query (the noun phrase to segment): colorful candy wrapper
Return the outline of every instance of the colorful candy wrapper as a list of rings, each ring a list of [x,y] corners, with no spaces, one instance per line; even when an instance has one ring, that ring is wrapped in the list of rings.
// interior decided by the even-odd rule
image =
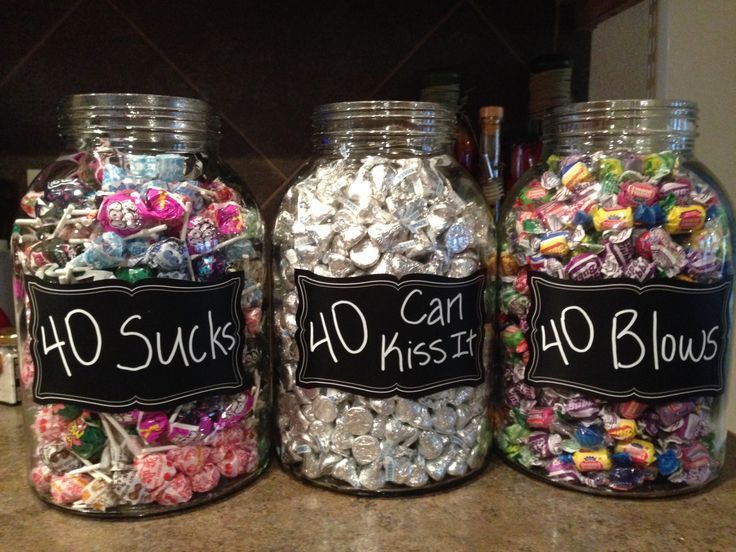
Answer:
[[[576,451],[572,456],[575,466],[579,472],[585,472],[607,470],[611,469],[612,463],[608,450],[604,448],[603,449],[588,451]]]
[[[154,496],[155,500],[160,504],[165,505],[174,505],[187,502],[192,498],[193,491],[192,486],[190,481],[183,473],[179,473],[155,491]]]
[[[191,483],[193,491],[202,493],[207,492],[213,489],[218,485],[220,478],[220,471],[215,464],[208,462],[202,466],[201,470],[191,475]]]
[[[143,229],[146,222],[146,212],[145,207],[141,202],[137,193],[120,193],[107,196],[99,207],[97,219],[105,231],[109,231],[114,232],[122,236],[127,236],[138,232]]]
[[[145,488],[152,491],[159,488],[167,482],[172,480],[177,472],[171,460],[167,458],[166,454],[157,453],[141,456],[137,456],[134,461],[134,466],[137,472],[138,478]]]
[[[91,479],[88,475],[82,474],[65,474],[61,475],[53,475],[51,478],[50,487],[51,497],[54,502],[58,504],[70,504],[81,498],[84,489]]]

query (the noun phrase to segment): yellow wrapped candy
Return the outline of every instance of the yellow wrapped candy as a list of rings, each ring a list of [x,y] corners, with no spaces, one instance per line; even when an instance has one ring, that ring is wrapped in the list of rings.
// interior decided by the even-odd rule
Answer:
[[[576,451],[573,455],[573,461],[579,472],[609,470],[612,466],[612,462],[608,450],[604,448],[592,451]]]
[[[687,206],[675,206],[668,212],[665,227],[668,233],[673,234],[677,234],[694,232],[703,228],[705,221],[706,213],[704,208],[699,205],[689,205]]]
[[[616,445],[615,452],[618,453],[627,453],[631,458],[632,462],[638,465],[647,466],[653,463],[656,458],[656,453],[654,445],[649,441],[638,439],[632,439],[631,441],[623,442]]]
[[[635,420],[629,419],[620,419],[615,426],[607,430],[608,435],[617,440],[629,440],[634,438],[637,433],[637,424]]]
[[[592,214],[594,226],[597,231],[614,230],[619,230],[634,227],[633,211],[631,207],[619,208],[607,208],[599,207],[594,209]]]

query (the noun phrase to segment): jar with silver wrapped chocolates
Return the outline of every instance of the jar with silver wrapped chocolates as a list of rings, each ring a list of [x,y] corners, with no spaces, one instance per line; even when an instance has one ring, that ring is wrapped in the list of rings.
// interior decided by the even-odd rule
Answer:
[[[427,102],[369,101],[331,104],[318,108],[313,116],[315,157],[294,179],[282,202],[273,230],[275,355],[278,363],[278,420],[281,461],[294,475],[328,488],[363,494],[390,494],[432,489],[461,480],[482,469],[492,436],[487,412],[490,386],[488,375],[492,337],[486,314],[492,312],[495,231],[477,185],[452,157],[454,115],[439,105]]]
[[[545,161],[522,176],[506,203],[501,217],[499,323],[503,363],[501,397],[497,418],[497,444],[508,462],[551,483],[595,493],[648,497],[684,493],[703,488],[720,474],[725,452],[725,418],[733,273],[733,218],[727,197],[711,173],[692,156],[697,124],[697,105],[687,101],[619,100],[576,104],[555,109],[545,120]]]
[[[59,131],[71,150],[40,172],[21,202],[24,214],[16,220],[13,237],[21,374],[31,462],[30,478],[39,496],[49,503],[84,515],[135,516],[169,512],[201,504],[241,488],[264,470],[269,462],[271,405],[264,307],[266,276],[264,226],[255,200],[217,155],[219,119],[205,102],[196,99],[128,94],[92,94],[67,97],[59,108]]]

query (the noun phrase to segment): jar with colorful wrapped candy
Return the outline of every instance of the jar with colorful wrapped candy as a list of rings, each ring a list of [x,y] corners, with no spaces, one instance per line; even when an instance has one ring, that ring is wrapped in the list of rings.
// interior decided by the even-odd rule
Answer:
[[[697,105],[687,101],[619,100],[576,104],[554,110],[545,120],[546,162],[525,173],[504,207],[499,238],[500,289],[499,323],[502,345],[501,397],[497,412],[497,445],[507,460],[529,473],[560,485],[598,493],[656,496],[683,493],[702,488],[718,476],[724,459],[726,390],[733,275],[731,210],[724,192],[711,173],[692,156],[697,120]]]
[[[483,313],[484,298],[491,301],[496,240],[490,216],[476,185],[452,157],[454,115],[437,104],[425,102],[349,102],[321,106],[313,114],[315,158],[295,179],[283,200],[273,230],[274,261],[275,353],[278,357],[278,418],[281,462],[298,477],[331,489],[366,494],[392,494],[431,489],[461,481],[482,468],[491,441],[488,412],[491,329]]]
[[[13,237],[16,311],[20,329],[21,372],[31,460],[30,479],[40,497],[56,506],[88,515],[137,516],[167,512],[200,504],[241,488],[267,468],[270,444],[271,382],[267,364],[265,301],[264,226],[255,200],[217,155],[219,119],[201,99],[125,94],[92,94],[67,97],[59,107],[59,131],[72,150],[41,171],[22,200],[23,215],[16,220]]]

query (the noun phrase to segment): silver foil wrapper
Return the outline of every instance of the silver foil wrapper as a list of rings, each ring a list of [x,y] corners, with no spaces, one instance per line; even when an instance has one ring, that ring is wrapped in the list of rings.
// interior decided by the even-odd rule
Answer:
[[[306,389],[295,384],[299,353],[295,341],[298,301],[294,285],[294,269],[305,269],[328,277],[341,278],[369,274],[390,274],[399,277],[414,273],[430,274],[455,278],[467,277],[480,269],[495,249],[487,211],[479,196],[464,198],[455,190],[442,169],[450,163],[442,158],[387,158],[372,156],[357,160],[323,160],[287,192],[274,228],[274,243],[278,258],[274,268],[275,325],[281,369],[278,425],[281,435],[281,459],[304,477],[329,485],[372,491],[390,488],[420,488],[465,475],[482,466],[490,441],[487,413],[489,384],[452,389],[414,400],[403,398],[373,399],[326,387]]]

